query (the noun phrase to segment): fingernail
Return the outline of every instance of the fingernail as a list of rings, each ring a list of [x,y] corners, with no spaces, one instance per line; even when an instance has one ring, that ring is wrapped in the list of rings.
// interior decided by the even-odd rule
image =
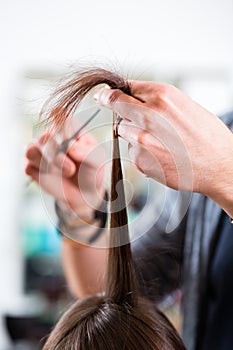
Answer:
[[[110,87],[106,86],[106,87],[100,89],[96,92],[95,93],[93,97],[95,101],[96,102],[102,105],[106,105],[108,100],[108,94]]]
[[[122,137],[124,137],[126,135],[126,131],[124,126],[121,122],[118,126],[118,135]]]
[[[100,93],[98,90],[94,95],[93,97],[96,102],[98,102]]]

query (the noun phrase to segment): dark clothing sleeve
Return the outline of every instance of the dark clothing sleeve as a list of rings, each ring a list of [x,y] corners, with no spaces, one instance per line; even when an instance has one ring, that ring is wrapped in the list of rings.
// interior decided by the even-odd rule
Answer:
[[[190,199],[190,194],[178,192],[171,190],[167,190],[165,208],[160,216],[151,228],[147,231],[139,238],[133,242],[132,249],[138,283],[143,296],[148,297],[153,301],[158,302],[166,295],[179,288],[182,278],[182,269],[183,253],[184,239],[186,227],[187,210]],[[173,220],[172,228],[171,232],[167,233],[167,223]],[[154,212],[157,212],[156,207],[161,206],[161,202],[154,201]],[[144,220],[147,220],[145,214]]]

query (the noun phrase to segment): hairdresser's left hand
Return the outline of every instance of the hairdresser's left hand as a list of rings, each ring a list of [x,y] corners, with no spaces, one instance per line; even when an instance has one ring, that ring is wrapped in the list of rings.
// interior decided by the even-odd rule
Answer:
[[[214,115],[196,103],[181,91],[173,86],[159,83],[149,82],[131,81],[130,86],[133,97],[129,96],[118,90],[103,88],[96,93],[95,98],[97,102],[116,111],[123,119],[119,127],[119,135],[129,142],[129,156],[135,164],[144,174],[157,180],[172,188],[199,192],[214,198],[221,197],[222,202],[226,200],[226,192],[230,193],[233,199],[233,187],[232,183],[233,173],[233,136],[229,129]]]
[[[51,195],[57,200],[64,203],[68,208],[74,212],[80,217],[92,217],[94,209],[98,208],[102,200],[102,196],[105,190],[103,180],[104,175],[105,153],[102,147],[98,145],[94,137],[89,133],[83,131],[83,136],[72,142],[66,154],[62,153],[56,154],[57,149],[59,145],[57,141],[57,135],[46,133],[42,134],[39,138],[29,145],[26,154],[26,164],[25,171],[33,180],[39,184],[41,188]],[[63,126],[63,139],[70,137],[80,125],[73,119],[68,122],[68,126]]]

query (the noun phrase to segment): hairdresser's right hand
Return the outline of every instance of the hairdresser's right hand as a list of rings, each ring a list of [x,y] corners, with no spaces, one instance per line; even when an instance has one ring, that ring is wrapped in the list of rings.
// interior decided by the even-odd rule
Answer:
[[[233,134],[224,124],[221,120],[194,101],[180,90],[170,85],[152,82],[130,81],[130,87],[133,98],[118,90],[102,88],[95,96],[97,102],[112,109],[120,115],[123,119],[119,127],[119,135],[129,143],[129,154],[133,162],[144,174],[157,180],[175,189],[199,192],[208,196],[220,205],[227,213],[233,217],[233,187],[232,183],[233,173]]]
[[[219,183],[232,190],[233,156],[233,134],[217,117],[194,101],[180,90],[173,86],[154,82],[130,81],[131,97],[118,90],[104,88],[100,89],[95,95],[96,102],[113,110],[120,115],[123,119],[119,126],[119,135],[129,143],[129,155],[135,164],[144,174],[157,180],[172,188],[203,193],[208,195],[217,190]]]
[[[56,155],[56,151],[58,146],[55,137],[48,133],[44,133],[40,138],[28,146],[26,153],[26,163],[25,172],[47,192],[57,200],[64,203],[81,218],[91,217],[95,209],[99,206],[104,192],[103,183],[105,155],[103,149],[98,146],[94,138],[90,133],[86,133],[78,139],[73,141],[66,154],[62,153]],[[72,133],[77,129],[77,125],[72,127]]]

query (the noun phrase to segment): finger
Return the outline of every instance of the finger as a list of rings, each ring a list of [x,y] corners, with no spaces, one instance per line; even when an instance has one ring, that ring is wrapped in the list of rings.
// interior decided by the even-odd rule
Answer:
[[[53,138],[52,134],[47,132],[45,133],[44,133],[39,137],[38,142],[41,146],[46,144],[47,142]]]
[[[134,164],[138,170],[148,177],[154,178],[155,179],[161,183],[167,184],[166,183],[165,175],[161,160],[158,155],[160,154],[158,152],[157,156],[149,150],[145,148],[138,145],[134,145],[134,146],[129,147],[129,156],[131,160]]]
[[[43,149],[39,143],[39,141],[37,142],[32,144],[28,146],[27,150],[25,155],[28,160],[28,165],[35,168],[40,169],[40,171],[48,171],[49,165],[49,164],[46,158],[43,153]]]
[[[53,164],[50,162],[48,160],[42,153],[43,150],[38,148],[39,147],[38,142],[37,144],[33,144],[29,146],[26,152],[26,157],[28,160],[28,166],[31,167],[35,168],[41,172],[46,172],[46,173],[50,172],[53,168]]]
[[[76,172],[76,167],[73,161],[67,157],[65,153],[56,154],[58,146],[56,139],[56,134],[45,133],[41,135],[38,141],[39,146],[42,154],[41,160],[39,165],[40,167],[40,171],[50,173],[48,172],[53,172],[62,173],[66,177],[70,177]]]
[[[132,123],[126,121],[122,121],[119,126],[118,129],[118,135],[127,141],[131,144],[136,145],[140,145],[144,146],[149,147],[154,145],[156,141],[155,137],[141,127]]]
[[[123,118],[131,121],[138,122],[143,116],[144,107],[144,103],[140,101],[135,98],[124,93],[120,90],[114,89],[103,88],[95,93],[94,98],[96,102],[113,110]]]
[[[165,86],[165,84],[147,81],[141,81],[131,80],[129,81],[130,89],[131,93],[134,97],[144,101],[144,102],[148,102],[151,98],[155,99],[157,93],[159,93]]]
[[[80,164],[83,162],[93,166],[100,166],[98,165],[104,163],[105,159],[105,154],[104,150],[102,146],[98,144],[92,144],[76,141],[78,142],[73,142],[68,151],[68,156],[75,162]]]
[[[42,154],[44,159],[46,159],[48,163],[53,162],[56,152],[58,146],[57,142],[55,138],[55,135],[51,135],[50,133],[46,133],[42,134],[38,141],[38,145]]]
[[[78,136],[70,142],[68,150],[74,146],[74,147],[78,145],[82,147],[83,146],[92,147],[90,146],[95,146],[97,142],[93,135],[91,135],[88,131],[84,130]]]
[[[48,193],[58,200],[66,202],[73,208],[75,207],[75,203],[78,202],[80,203],[79,192],[76,187],[67,180],[63,178],[57,174],[47,174],[41,173],[38,169],[31,166],[26,167],[26,173],[44,189]]]
[[[54,198],[67,204],[70,209],[76,212],[80,217],[85,216],[85,211],[88,204],[84,196],[80,192],[76,186],[75,186],[65,178],[56,174],[46,174],[39,171],[38,168],[28,165],[25,170],[26,174],[28,175],[44,189],[48,193],[54,197]],[[77,205],[78,202],[78,207]]]
[[[39,170],[38,168],[33,166],[29,164],[28,164],[25,169],[25,173],[29,176],[35,181],[38,183],[39,181]]]
[[[85,200],[85,196],[82,195],[79,190],[78,187],[73,184],[67,179],[63,177],[56,174],[49,174],[39,173],[39,184],[43,189],[57,200],[61,201],[67,205],[67,207],[81,217],[84,217],[89,203]],[[34,178],[38,179],[38,173],[32,176],[34,180]]]
[[[64,153],[59,153],[55,158],[54,162],[57,167],[62,170],[64,177],[72,177],[75,173],[79,166],[83,161],[95,164],[97,159],[100,160],[100,155],[97,155],[97,151],[95,151],[95,157],[89,155],[94,152],[95,141],[93,137],[90,137],[90,134],[88,134],[87,137],[81,137],[81,139],[74,140],[70,145],[66,154]]]
[[[169,105],[172,100],[177,105],[177,100],[179,96],[177,88],[171,85],[163,83],[152,82],[146,81],[138,81],[133,80],[129,81],[130,87],[131,92],[134,97],[144,101],[147,106],[156,110],[157,111],[166,109]]]
[[[26,151],[26,153],[25,155],[29,162],[29,164],[35,167],[39,168],[42,156],[42,155],[36,144],[33,144],[29,145]]]
[[[48,153],[47,149],[49,148],[48,144],[49,140],[51,140],[50,134],[46,133],[43,133],[37,141],[29,145],[26,151],[25,155],[28,161],[27,165],[29,168],[32,167],[39,169],[42,171],[48,170],[48,160],[46,156],[46,152]]]
[[[77,142],[77,141],[83,144],[88,145],[95,145],[97,143],[95,138],[91,133],[86,130],[82,130],[80,134],[76,137],[74,141]]]
[[[76,170],[76,166],[74,162],[64,153],[59,153],[59,154],[55,156],[54,161],[55,166],[62,172],[63,176],[67,177],[67,178],[71,177],[75,174]]]

